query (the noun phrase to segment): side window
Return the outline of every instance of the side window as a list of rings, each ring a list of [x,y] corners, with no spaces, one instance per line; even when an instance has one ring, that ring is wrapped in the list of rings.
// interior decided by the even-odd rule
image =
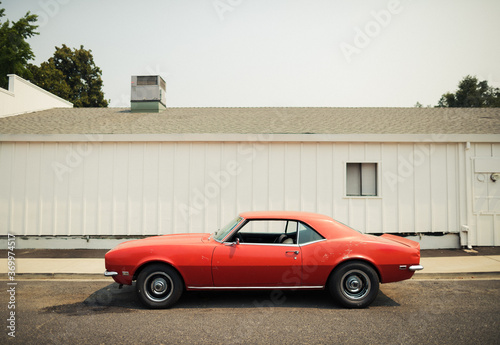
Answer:
[[[258,233],[269,234],[279,234],[284,233],[287,221],[281,220],[251,220],[244,225],[240,232],[254,234]]]
[[[298,243],[301,244],[305,244],[311,242],[318,241],[324,239],[323,237],[314,230],[308,226],[302,223],[298,223]]]
[[[255,220],[251,220],[245,223],[231,238],[226,241],[233,242],[237,240],[243,244],[247,243],[256,244],[283,244],[290,245],[297,244],[296,240],[298,231],[298,226],[299,222],[292,220],[261,220],[257,219]]]
[[[285,233],[289,236],[296,236],[298,223],[297,221],[296,221],[291,220],[287,221],[286,229]]]

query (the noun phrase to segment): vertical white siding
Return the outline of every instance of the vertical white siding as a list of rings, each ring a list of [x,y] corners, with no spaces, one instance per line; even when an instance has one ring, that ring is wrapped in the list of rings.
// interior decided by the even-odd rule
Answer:
[[[476,143],[470,147],[471,163],[470,175],[472,190],[470,204],[471,214],[470,218],[472,230],[472,242],[474,245],[487,246],[500,246],[500,181],[495,182],[491,180],[491,174],[497,171],[500,159],[500,144]],[[476,164],[476,160],[480,160],[490,162],[491,169],[477,169]]]
[[[269,210],[285,210],[285,190],[286,192],[285,183],[285,170],[287,166],[285,163],[285,156],[286,144],[282,143],[278,143],[269,145],[269,171],[268,175],[269,195]]]
[[[14,155],[14,149],[15,145],[12,143],[3,143],[0,147],[0,234],[3,235],[8,231],[6,230],[13,228],[13,224],[11,224],[12,217],[13,201],[11,197],[12,193],[12,187],[14,183],[12,174]]]
[[[395,207],[398,207],[397,222],[398,229],[408,229],[408,232],[415,232],[416,227],[416,198],[418,194],[417,190],[421,183],[417,184],[418,179],[414,165],[416,153],[418,149],[414,144],[398,144],[397,149],[398,161],[392,164],[397,164],[397,173],[401,180],[392,188],[397,188],[397,198],[395,201]]]
[[[407,178],[414,175],[414,170],[409,173],[402,173],[401,168],[401,157],[404,157],[404,153],[401,153],[397,144],[380,144],[382,152],[381,165],[382,163],[382,175],[381,196],[383,200],[381,207],[382,219],[381,232],[397,233],[400,228],[401,211],[400,206],[405,204],[400,202],[399,198],[405,185],[410,187],[411,181]],[[414,191],[415,187],[411,186],[411,194],[415,198]]]
[[[334,180],[334,166],[332,156],[333,156],[334,144],[329,144],[321,143],[316,145],[317,149],[317,164],[316,174],[317,188],[316,209],[318,213],[325,214],[333,214],[333,200],[335,192],[334,186],[338,184]]]
[[[349,158],[348,144],[344,143],[332,143],[333,149],[332,156],[329,157],[332,163],[332,174],[331,178],[333,182],[333,199],[331,216],[347,224],[350,222],[351,214],[349,204],[347,201],[351,199],[345,199],[346,190],[345,189],[345,166],[344,162],[348,162]]]
[[[370,233],[380,233],[384,232],[382,220],[383,208],[382,198],[378,197],[379,198],[365,198],[366,203],[365,210],[366,214],[364,231]],[[364,148],[365,152],[365,159],[374,162],[378,162],[377,173],[377,195],[382,196],[382,180],[383,170],[380,168],[383,167],[381,158],[382,148],[382,144],[365,144]]]
[[[420,143],[276,143],[272,142],[238,143],[191,143],[187,142],[105,143],[91,141],[87,143],[0,143],[0,225],[2,233],[11,232],[24,235],[146,235],[186,232],[210,232],[222,226],[239,212],[251,210],[302,210],[327,214],[364,232],[375,233],[389,232],[394,233],[459,232],[460,193],[458,144]],[[345,197],[346,162],[362,162],[377,163],[377,197]],[[481,219],[489,230],[477,240],[483,243],[496,239],[494,220]],[[477,150],[489,150],[478,146]]]

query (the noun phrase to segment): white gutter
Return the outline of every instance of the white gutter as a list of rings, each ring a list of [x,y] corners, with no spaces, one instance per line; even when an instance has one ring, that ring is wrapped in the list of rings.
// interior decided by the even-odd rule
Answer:
[[[183,134],[0,134],[0,141],[7,142],[87,142],[91,141],[96,142],[394,142],[431,143],[444,142],[448,143],[463,142],[500,142],[500,134],[240,134],[218,133],[187,133]]]

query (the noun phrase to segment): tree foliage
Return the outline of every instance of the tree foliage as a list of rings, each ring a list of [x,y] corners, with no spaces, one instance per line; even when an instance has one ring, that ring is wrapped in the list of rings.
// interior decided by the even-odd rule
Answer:
[[[438,103],[437,107],[500,107],[500,89],[498,88],[490,87],[486,81],[480,81],[474,76],[467,75],[458,85],[458,90],[454,93],[444,93]]]
[[[0,8],[0,87],[8,88],[8,79],[7,74],[16,74],[24,78],[30,78],[30,73],[27,67],[28,61],[34,58],[34,54],[29,44],[26,40],[31,37],[40,33],[35,31],[38,26],[35,24],[37,20],[37,16],[28,12],[21,18],[17,21],[11,23],[9,20],[2,22],[1,18],[5,16],[5,9]]]
[[[31,73],[31,77],[28,79],[38,86],[66,100],[70,99],[71,92],[71,88],[65,80],[65,76],[62,71],[58,70],[53,63],[47,62],[42,62],[40,67],[31,64],[30,63],[28,67]]]
[[[95,65],[91,50],[87,50],[82,46],[78,49],[71,49],[63,44],[61,48],[57,47],[53,57],[39,66],[27,63],[35,57],[27,39],[39,33],[34,30],[39,26],[35,25],[37,16],[29,12],[22,18],[12,23],[8,20],[2,23],[1,18],[5,17],[5,9],[0,8],[0,87],[8,88],[8,74],[16,74],[28,80],[50,92],[73,103],[75,107],[106,107],[108,103],[102,91],[103,82],[101,77],[102,73],[101,69]]]
[[[73,50],[63,44],[62,47],[56,47],[55,53],[47,62],[43,62],[40,66],[30,65],[29,68],[32,74],[32,82],[49,91],[73,103],[75,107],[107,107],[108,101],[104,99],[104,95],[102,91],[103,82],[101,77],[102,73],[101,69],[95,65],[91,50],[87,50],[82,46],[78,49],[74,48]]]

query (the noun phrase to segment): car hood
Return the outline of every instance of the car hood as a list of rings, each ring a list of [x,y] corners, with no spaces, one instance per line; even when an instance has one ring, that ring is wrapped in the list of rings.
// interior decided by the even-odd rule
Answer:
[[[158,245],[175,245],[194,244],[199,243],[208,238],[209,234],[199,233],[194,233],[192,234],[172,234],[168,235],[154,236],[142,239],[136,240],[127,241],[120,244],[116,247],[121,249],[126,248],[140,247]]]

